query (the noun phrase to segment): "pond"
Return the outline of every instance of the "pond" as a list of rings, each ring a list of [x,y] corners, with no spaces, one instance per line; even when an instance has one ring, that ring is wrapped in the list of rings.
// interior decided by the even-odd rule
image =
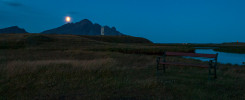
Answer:
[[[224,64],[233,64],[233,65],[235,64],[240,65],[244,65],[243,62],[245,62],[245,54],[231,53],[222,52],[214,51],[214,50],[210,48],[208,49],[196,49],[195,52],[196,53],[212,54],[214,54],[218,53],[218,62]],[[204,61],[209,61],[209,59],[195,57],[194,59],[198,59]]]

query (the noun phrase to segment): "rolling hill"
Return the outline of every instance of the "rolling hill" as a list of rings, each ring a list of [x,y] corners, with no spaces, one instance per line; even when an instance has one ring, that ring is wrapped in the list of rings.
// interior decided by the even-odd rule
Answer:
[[[17,26],[11,26],[13,27],[9,27],[1,29],[0,28],[0,33],[28,33],[26,30],[22,29]]]

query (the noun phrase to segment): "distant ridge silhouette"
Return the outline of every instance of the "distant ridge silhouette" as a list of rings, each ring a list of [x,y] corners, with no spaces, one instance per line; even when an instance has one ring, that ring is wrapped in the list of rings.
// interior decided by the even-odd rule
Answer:
[[[9,27],[1,29],[0,28],[0,33],[29,33],[23,29],[22,29],[17,26],[11,26],[13,27]]]
[[[57,28],[52,29],[41,32],[41,33],[46,34],[65,34],[82,35],[100,35],[101,33],[101,28],[102,26],[98,24],[93,24],[90,20],[86,19],[84,19],[79,22],[75,23],[68,23],[61,26]],[[117,31],[115,27],[110,28],[109,26],[104,26],[104,35],[124,35],[118,31]]]

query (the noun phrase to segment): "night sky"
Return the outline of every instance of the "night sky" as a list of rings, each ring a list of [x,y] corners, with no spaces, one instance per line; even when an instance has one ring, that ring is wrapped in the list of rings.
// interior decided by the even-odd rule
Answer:
[[[72,22],[77,22],[83,19],[88,19],[95,23],[98,23],[102,25],[114,26],[121,32],[128,35],[147,38],[156,43],[211,43],[234,42],[238,41],[241,42],[245,42],[245,0],[0,0],[0,28],[3,28],[13,26],[18,26],[25,29],[31,33],[38,33],[48,29],[52,29],[65,24],[65,17],[69,15],[72,19]]]

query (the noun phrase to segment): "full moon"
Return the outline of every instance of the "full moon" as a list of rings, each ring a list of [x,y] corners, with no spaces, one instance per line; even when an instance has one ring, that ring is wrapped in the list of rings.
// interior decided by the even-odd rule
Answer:
[[[65,18],[66,22],[71,22],[71,17],[68,16]]]

